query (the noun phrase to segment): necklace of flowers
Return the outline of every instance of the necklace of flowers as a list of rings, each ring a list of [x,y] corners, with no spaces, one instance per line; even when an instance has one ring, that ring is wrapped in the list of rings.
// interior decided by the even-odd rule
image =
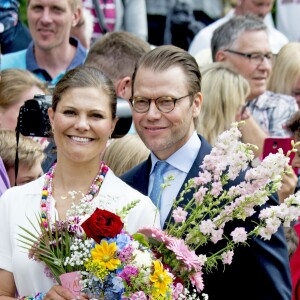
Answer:
[[[51,200],[53,185],[53,181],[56,164],[54,164],[45,175],[45,179],[43,188],[42,192],[41,203],[41,218],[44,225],[46,228],[48,225],[48,221],[50,224],[51,220],[50,210],[51,204]],[[83,197],[83,198],[79,200],[83,203],[91,202],[100,189],[100,188],[109,169],[107,165],[102,161],[100,165],[99,171],[92,183],[87,193]]]

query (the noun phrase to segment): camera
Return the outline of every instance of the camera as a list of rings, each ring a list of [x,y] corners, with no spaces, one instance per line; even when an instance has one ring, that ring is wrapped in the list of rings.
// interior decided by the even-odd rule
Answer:
[[[16,131],[20,133],[25,136],[49,137],[49,132],[50,134],[51,128],[50,123],[48,115],[48,109],[51,105],[52,101],[52,95],[35,95],[34,98],[26,101],[23,106],[21,106],[19,113]]]
[[[48,115],[48,109],[52,103],[52,95],[35,95],[33,99],[25,101],[24,105],[20,108],[17,125],[16,131],[20,133],[25,136],[50,137],[51,127]],[[119,119],[114,130],[112,134],[112,138],[120,138],[124,136],[129,132],[132,122],[132,118],[131,109],[129,104],[127,100],[117,97],[117,109],[116,114]]]

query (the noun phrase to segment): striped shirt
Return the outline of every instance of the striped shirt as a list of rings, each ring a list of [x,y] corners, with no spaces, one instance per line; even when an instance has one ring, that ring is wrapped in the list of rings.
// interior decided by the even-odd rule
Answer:
[[[116,8],[115,1],[113,0],[98,0],[100,9],[101,9],[104,16],[105,23],[107,28],[110,32],[114,30],[116,21]],[[94,29],[93,33],[92,38],[95,39],[103,35],[103,29],[100,27],[99,22],[95,8],[92,0],[83,0],[83,7],[84,7],[90,11],[94,17]]]

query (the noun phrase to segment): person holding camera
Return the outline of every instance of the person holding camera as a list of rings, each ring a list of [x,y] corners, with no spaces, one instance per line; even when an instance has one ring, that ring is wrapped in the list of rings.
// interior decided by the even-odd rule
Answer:
[[[87,51],[77,39],[71,37],[71,28],[75,27],[80,20],[82,12],[81,8],[78,4],[78,0],[62,0],[58,1],[54,0],[27,0],[27,18],[32,40],[27,49],[2,55],[2,70],[12,68],[26,69],[32,72],[38,77],[44,81],[51,83],[51,85],[55,85],[65,72],[83,63],[86,57]]]
[[[109,210],[114,213],[135,200],[139,200],[138,204],[132,208],[124,221],[129,233],[135,233],[140,227],[149,226],[159,226],[156,208],[150,199],[127,185],[112,172],[102,159],[109,138],[113,132],[117,121],[116,112],[116,93],[112,82],[100,71],[94,67],[81,66],[68,71],[57,84],[53,91],[52,106],[48,111],[53,135],[57,148],[57,163],[53,165],[49,172],[38,179],[22,186],[13,187],[5,192],[0,199],[0,239],[2,243],[0,250],[0,299],[6,299],[15,298],[16,289],[20,296],[31,297],[42,295],[44,300],[55,299],[75,299],[70,291],[55,283],[44,272],[44,265],[40,262],[31,260],[18,241],[22,231],[19,226],[32,230],[32,223],[39,229],[37,216],[43,209],[50,220],[64,220],[73,203]],[[44,200],[45,190],[48,195]],[[83,294],[79,299],[86,299]],[[74,197],[68,196],[71,191]],[[45,211],[43,208],[46,201]]]

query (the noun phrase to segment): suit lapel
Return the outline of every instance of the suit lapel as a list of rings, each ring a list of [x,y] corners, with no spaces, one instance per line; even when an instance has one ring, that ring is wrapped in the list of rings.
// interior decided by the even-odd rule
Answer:
[[[148,189],[149,179],[150,175],[149,175],[151,168],[151,158],[149,155],[148,159],[141,164],[140,163],[139,171],[135,173],[133,177],[133,181],[130,185],[134,188],[141,192],[142,194],[147,195],[148,195]]]

